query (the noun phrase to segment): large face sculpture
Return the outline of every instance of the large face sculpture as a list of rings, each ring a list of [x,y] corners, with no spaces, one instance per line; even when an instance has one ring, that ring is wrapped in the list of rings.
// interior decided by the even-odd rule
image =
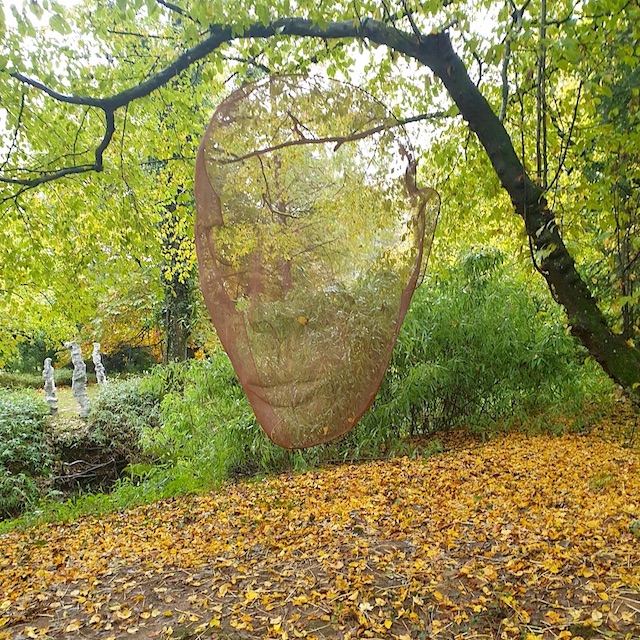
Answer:
[[[211,318],[262,427],[273,442],[287,448],[302,448],[328,441],[351,429],[371,404],[382,380],[412,294],[427,259],[437,216],[437,198],[430,189],[416,189],[413,154],[405,133],[385,107],[367,93],[347,84],[316,77],[287,76],[266,78],[238,89],[218,107],[200,145],[196,165],[196,237],[201,285]]]

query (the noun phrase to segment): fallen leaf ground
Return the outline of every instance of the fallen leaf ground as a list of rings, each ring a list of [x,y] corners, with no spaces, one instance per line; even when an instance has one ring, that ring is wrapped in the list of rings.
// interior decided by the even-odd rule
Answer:
[[[12,532],[0,537],[0,639],[45,638],[309,638],[491,639],[640,638],[640,451],[624,447],[597,430],[586,436],[531,437],[515,432],[484,444],[456,436],[446,443],[453,449],[427,459],[406,459],[341,466],[310,473],[227,486],[209,495],[176,499],[101,518]]]

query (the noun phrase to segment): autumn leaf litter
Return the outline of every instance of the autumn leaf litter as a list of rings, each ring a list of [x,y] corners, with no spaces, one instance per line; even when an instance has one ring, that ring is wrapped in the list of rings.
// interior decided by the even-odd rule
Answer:
[[[0,640],[31,638],[317,638],[441,638],[490,639],[640,638],[640,452],[596,435],[552,437],[512,433],[483,445],[465,440],[456,448],[426,459],[400,459],[352,465],[234,485],[208,495],[184,497],[100,518],[11,532],[0,539]]]

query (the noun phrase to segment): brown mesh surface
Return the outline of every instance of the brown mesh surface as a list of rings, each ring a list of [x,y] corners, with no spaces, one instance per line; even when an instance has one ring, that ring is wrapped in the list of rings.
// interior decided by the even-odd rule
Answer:
[[[326,79],[298,76],[271,77],[237,90],[218,107],[200,145],[196,165],[196,238],[201,286],[209,313],[260,424],[273,442],[287,448],[304,448],[331,440],[352,428],[372,403],[386,370],[401,324],[430,248],[438,207],[433,190],[416,190],[411,150],[404,131],[380,102],[353,86]]]

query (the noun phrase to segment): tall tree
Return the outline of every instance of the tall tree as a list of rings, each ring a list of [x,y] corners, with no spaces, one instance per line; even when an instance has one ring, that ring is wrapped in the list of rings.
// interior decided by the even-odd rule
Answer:
[[[272,71],[303,70],[319,60],[328,73],[355,71],[354,58],[358,46],[367,60],[364,73],[373,90],[382,90],[403,116],[410,117],[442,105],[452,114],[459,114],[477,138],[513,208],[523,222],[535,263],[555,298],[565,308],[571,329],[608,374],[632,394],[640,382],[640,351],[612,328],[576,267],[549,202],[551,185],[557,185],[574,132],[569,129],[557,149],[549,136],[550,70],[556,65],[569,79],[575,76],[581,61],[603,46],[603,38],[624,29],[636,43],[640,34],[640,8],[629,0],[554,3],[553,7],[530,0],[519,6],[509,3],[390,0],[354,0],[350,3],[277,0],[269,2],[206,2],[202,0],[119,0],[115,3],[87,3],[72,16],[51,2],[50,26],[63,32],[90,33],[100,52],[79,40],[75,45],[29,43],[34,28],[28,15],[15,12],[17,26],[5,40],[0,88],[13,138],[0,176],[5,204],[14,205],[34,189],[73,176],[104,171],[114,159],[113,147],[124,126],[124,115],[138,103],[166,90],[173,79],[198,64],[216,73],[231,58],[268,67]],[[535,92],[536,127],[514,127],[509,117],[514,95],[520,102],[523,115],[528,108],[528,87]],[[512,72],[517,44],[535,41],[535,66],[516,77]],[[43,122],[61,138],[68,128],[65,153],[50,154],[40,140]],[[122,44],[122,37],[154,41],[154,55],[142,59]],[[473,30],[473,22],[488,11],[497,26],[489,40]],[[537,181],[527,169],[532,145],[538,158]],[[188,92],[172,92],[168,98],[177,110]],[[623,49],[631,64],[637,64],[637,51]],[[554,50],[553,43],[564,44],[565,51]],[[582,88],[578,102],[588,95]],[[560,173],[556,181],[552,167]]]

